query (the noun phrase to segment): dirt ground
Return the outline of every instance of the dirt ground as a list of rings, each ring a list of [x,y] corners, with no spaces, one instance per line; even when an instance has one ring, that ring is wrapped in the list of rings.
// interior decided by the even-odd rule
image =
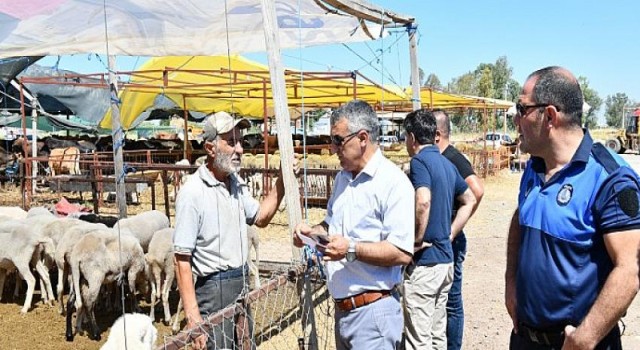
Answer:
[[[517,189],[520,174],[506,171],[498,175],[488,178],[485,182],[485,196],[482,203],[466,228],[468,240],[468,252],[464,270],[463,294],[465,306],[465,320],[464,349],[508,349],[508,339],[511,328],[510,321],[503,304],[506,235],[509,221],[516,206]],[[51,307],[41,304],[36,296],[33,309],[26,316],[21,316],[19,312],[23,298],[0,302],[0,349],[98,349],[100,343],[89,340],[86,336],[76,336],[74,343],[67,343],[64,339],[64,318],[57,313],[57,307]],[[289,237],[286,211],[278,213],[269,227],[261,231],[260,257],[264,260],[290,261],[293,255]],[[624,319],[626,330],[622,340],[626,349],[640,349],[640,303],[636,299]],[[311,209],[309,213],[309,223],[317,223],[325,215],[322,209]],[[8,197],[16,194],[0,189],[1,205],[6,205]],[[116,317],[102,317],[102,329],[106,329]],[[159,338],[170,333],[168,328],[158,323]],[[132,210],[137,211],[149,206],[143,203]],[[102,334],[105,339],[108,333],[105,331]],[[10,295],[8,290],[4,296]]]

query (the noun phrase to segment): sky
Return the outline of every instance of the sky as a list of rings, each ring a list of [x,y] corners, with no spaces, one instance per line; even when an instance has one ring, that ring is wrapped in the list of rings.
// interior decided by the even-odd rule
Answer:
[[[513,78],[522,84],[528,75],[537,69],[551,65],[563,66],[578,76],[587,77],[591,88],[596,90],[603,100],[609,95],[624,91],[633,101],[640,101],[640,54],[638,21],[637,17],[640,12],[640,1],[556,0],[522,1],[492,0],[470,1],[372,0],[371,2],[394,12],[415,17],[418,24],[418,64],[427,74],[435,72],[444,86],[456,77],[473,70],[481,63],[494,63],[499,56],[506,56],[513,71]],[[358,70],[378,83],[409,86],[409,51],[406,31],[396,30],[386,38],[364,43],[283,50],[282,57],[284,64],[292,69],[346,71]],[[105,71],[106,59],[100,60],[90,54],[60,57],[58,67],[84,73]],[[118,57],[117,70],[134,70],[147,59],[143,57]],[[267,63],[266,53],[245,55],[251,59]],[[58,57],[46,57],[39,64],[53,66],[58,61]],[[605,108],[603,104],[598,114],[602,116]]]

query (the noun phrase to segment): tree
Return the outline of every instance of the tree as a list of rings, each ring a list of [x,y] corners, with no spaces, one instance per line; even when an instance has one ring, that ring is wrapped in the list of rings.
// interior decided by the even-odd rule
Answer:
[[[608,126],[618,128],[622,127],[622,118],[624,106],[628,104],[629,100],[628,96],[624,93],[617,93],[612,96],[607,96],[605,103],[605,115],[606,121]]]
[[[522,86],[515,80],[510,78],[507,84],[507,95],[505,99],[510,101],[515,102],[517,101],[520,95],[522,90]]]
[[[422,86],[424,82],[425,77],[425,73],[423,69],[421,68],[419,68],[419,85]]]
[[[587,78],[581,75],[578,79],[583,95],[584,101],[591,107],[589,111],[585,114],[583,114],[583,125],[590,128],[598,124],[597,116],[597,112],[600,108],[603,102],[596,91],[589,87],[589,83]]]
[[[494,97],[500,99],[507,99],[508,93],[505,88],[509,89],[508,88],[508,84],[511,78],[512,73],[512,69],[509,65],[506,56],[500,56],[492,66],[491,70],[493,81],[493,86],[495,93]]]
[[[468,72],[456,78],[453,78],[452,81],[448,84],[448,88],[447,90],[453,93],[471,95],[478,95],[477,82],[476,75],[472,72]]]
[[[478,91],[480,97],[487,97],[492,98],[495,96],[495,92],[494,88],[492,71],[489,66],[485,66],[480,73],[480,76],[478,80]]]
[[[442,90],[442,85],[439,79],[436,74],[432,73],[428,75],[428,76],[425,83],[424,84],[425,87],[428,87],[435,90]]]

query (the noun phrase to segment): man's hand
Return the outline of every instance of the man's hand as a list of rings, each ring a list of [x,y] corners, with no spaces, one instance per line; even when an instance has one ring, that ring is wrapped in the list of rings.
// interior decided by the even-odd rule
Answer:
[[[565,339],[563,345],[562,350],[589,350],[594,349],[597,344],[595,342],[589,335],[582,335],[574,326],[568,325],[564,329],[565,335]]]
[[[508,313],[512,320],[514,331],[517,335],[518,331],[518,323],[516,309],[517,303],[515,283],[507,282],[505,289],[505,303]]]
[[[203,350],[207,349],[208,334],[204,333],[193,339],[192,346],[193,350]],[[199,327],[203,322],[202,317],[198,314],[195,314],[188,316],[187,329],[191,329]]]
[[[323,261],[338,261],[344,259],[347,253],[349,246],[349,240],[341,235],[329,235],[329,242],[323,252],[324,256]]]
[[[428,242],[422,241],[420,245],[415,245],[414,243],[414,253],[415,253],[421,250],[432,246],[433,244]]]
[[[298,236],[298,234],[301,234],[306,236],[310,236],[310,235],[313,231],[312,227],[305,223],[300,223],[295,226],[293,233],[293,240],[294,246],[299,247],[297,248],[302,248],[304,245],[302,241]]]

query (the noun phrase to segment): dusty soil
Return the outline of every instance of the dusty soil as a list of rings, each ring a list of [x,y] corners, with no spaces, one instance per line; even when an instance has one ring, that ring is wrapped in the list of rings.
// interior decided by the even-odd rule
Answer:
[[[503,305],[506,234],[510,217],[515,209],[518,183],[520,174],[504,172],[485,181],[485,196],[478,210],[466,228],[468,240],[468,252],[464,273],[463,291],[465,307],[465,326],[464,349],[504,349],[508,347],[508,339],[511,327],[509,318]],[[37,290],[34,306],[26,316],[20,316],[19,311],[23,298],[0,302],[0,349],[98,349],[100,343],[89,340],[86,336],[77,336],[73,344],[64,341],[64,318],[57,313],[57,307],[50,307],[39,303]],[[286,210],[277,214],[272,223],[267,229],[261,230],[260,256],[262,260],[290,261],[293,255],[289,237]],[[628,349],[640,348],[640,304],[636,299],[624,320],[627,328],[622,341]],[[0,205],[18,205],[17,192],[9,190],[0,190]],[[316,223],[323,218],[324,213],[323,209],[309,209],[309,223]],[[106,329],[117,316],[103,314],[100,318],[102,329]],[[130,212],[136,212],[149,207],[149,200],[143,196],[142,204],[130,207]],[[169,335],[169,328],[157,323],[160,341],[163,335]],[[102,331],[103,339],[108,335],[107,331]],[[4,296],[10,296],[11,292],[7,290]]]

